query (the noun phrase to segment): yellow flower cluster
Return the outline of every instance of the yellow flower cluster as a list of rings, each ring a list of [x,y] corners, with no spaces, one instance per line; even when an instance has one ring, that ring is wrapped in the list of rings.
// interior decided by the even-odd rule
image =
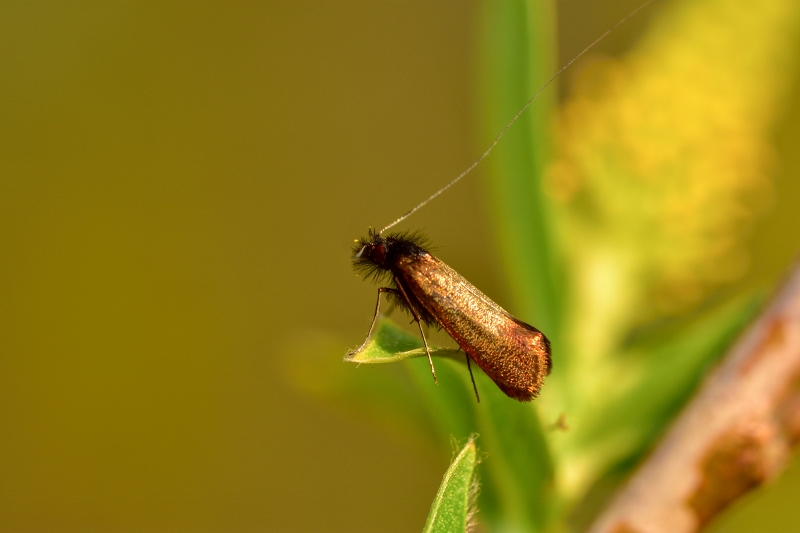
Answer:
[[[687,0],[671,5],[638,48],[622,61],[598,61],[585,69],[572,97],[560,114],[557,129],[557,159],[549,169],[545,185],[557,206],[572,275],[581,277],[575,285],[606,298],[622,298],[627,310],[618,309],[617,318],[646,318],[681,310],[701,299],[713,287],[742,275],[748,263],[744,238],[754,218],[768,206],[771,194],[770,174],[776,158],[769,137],[779,113],[781,101],[792,78],[791,65],[798,48],[797,27],[800,20],[800,3],[796,0],[771,0],[757,5],[745,0]],[[611,269],[625,278],[626,294],[616,296],[592,284],[615,284],[598,269]]]

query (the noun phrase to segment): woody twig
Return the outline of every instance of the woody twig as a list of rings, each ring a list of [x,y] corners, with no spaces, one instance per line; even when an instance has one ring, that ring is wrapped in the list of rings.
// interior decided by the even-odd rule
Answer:
[[[591,533],[687,533],[699,531],[724,508],[741,496],[775,477],[785,466],[791,449],[800,441],[800,262],[758,319],[731,348],[720,364],[710,375],[653,452],[591,527]]]

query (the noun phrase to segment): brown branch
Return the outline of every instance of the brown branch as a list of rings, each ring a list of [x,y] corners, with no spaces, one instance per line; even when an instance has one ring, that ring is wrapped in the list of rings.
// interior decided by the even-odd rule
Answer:
[[[800,441],[800,265],[799,263],[765,311],[729,351],[718,368],[713,371],[656,448],[590,529],[591,533],[686,533],[698,531],[723,509],[737,498],[776,476],[784,467],[792,447]]]

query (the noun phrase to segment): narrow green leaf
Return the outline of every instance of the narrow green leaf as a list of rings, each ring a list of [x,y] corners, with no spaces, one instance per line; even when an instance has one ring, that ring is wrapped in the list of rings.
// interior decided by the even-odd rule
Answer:
[[[477,464],[477,452],[474,439],[470,438],[459,454],[455,458],[445,474],[439,489],[431,507],[423,533],[464,533],[467,528],[469,516],[477,488],[475,480],[475,471]]]
[[[711,364],[724,354],[727,347],[757,312],[761,298],[752,296],[726,303],[704,317],[693,321],[686,329],[668,339],[662,339],[653,347],[640,347],[621,357],[620,370],[636,377],[631,388],[624,387],[615,394],[610,389],[608,402],[599,401],[580,415],[580,423],[563,437],[563,445],[559,447],[564,463],[585,464],[587,469],[584,473],[587,485],[612,471],[619,474],[620,465],[631,467],[643,456],[694,392]]]
[[[534,323],[553,341],[558,335],[560,312],[559,266],[556,257],[553,232],[547,200],[542,189],[542,176],[551,157],[551,130],[557,95],[554,84],[541,93],[510,129],[487,162],[496,217],[497,233],[505,260],[504,264],[514,297],[512,309],[527,321]],[[493,139],[520,109],[556,71],[555,3],[550,0],[509,0],[484,3],[482,12],[481,67],[485,140]]]

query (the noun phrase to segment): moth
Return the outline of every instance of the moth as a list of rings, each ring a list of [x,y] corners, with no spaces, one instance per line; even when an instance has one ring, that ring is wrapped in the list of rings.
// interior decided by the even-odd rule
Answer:
[[[381,294],[386,293],[397,307],[408,311],[419,326],[434,379],[438,383],[429,347],[421,323],[443,328],[458,344],[465,353],[476,396],[480,402],[469,360],[474,361],[508,397],[521,401],[530,401],[538,395],[544,378],[551,370],[551,346],[544,334],[534,327],[514,317],[485,295],[456,271],[426,250],[427,244],[419,233],[390,234],[384,237],[381,233],[370,231],[367,237],[358,240],[353,249],[353,266],[368,279],[388,280],[391,286],[379,288],[375,314],[367,338],[367,343],[379,315]]]

